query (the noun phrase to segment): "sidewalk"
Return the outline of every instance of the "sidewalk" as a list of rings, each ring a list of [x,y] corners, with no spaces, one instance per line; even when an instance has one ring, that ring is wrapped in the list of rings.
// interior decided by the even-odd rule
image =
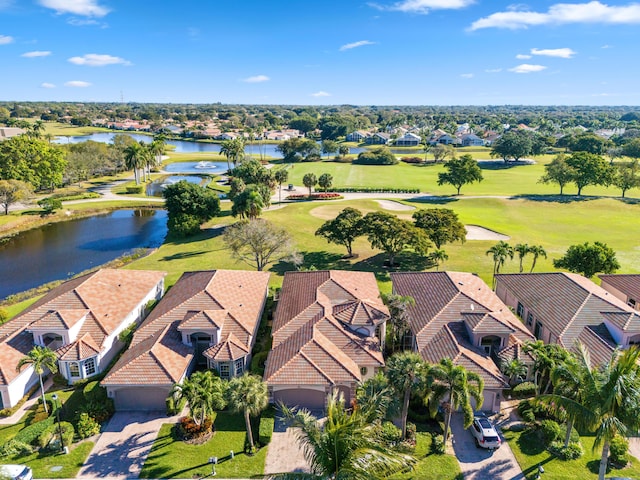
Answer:
[[[33,405],[37,404],[38,400],[42,394],[38,387],[38,390],[32,394],[30,398],[12,415],[9,417],[0,418],[0,425],[9,425],[18,423],[27,411],[30,410]],[[45,392],[52,386],[53,382],[52,377],[49,377],[44,383]]]

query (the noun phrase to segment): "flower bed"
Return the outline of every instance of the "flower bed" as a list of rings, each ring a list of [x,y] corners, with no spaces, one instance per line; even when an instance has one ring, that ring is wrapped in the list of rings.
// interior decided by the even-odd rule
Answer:
[[[344,197],[338,193],[324,192],[320,193],[314,193],[310,195],[306,195],[298,194],[286,196],[288,200],[296,201],[299,200],[324,200],[337,199],[341,199]]]
[[[420,189],[408,188],[379,187],[345,187],[343,188],[330,188],[334,192],[361,193],[409,193],[413,194],[416,193],[420,193]]]

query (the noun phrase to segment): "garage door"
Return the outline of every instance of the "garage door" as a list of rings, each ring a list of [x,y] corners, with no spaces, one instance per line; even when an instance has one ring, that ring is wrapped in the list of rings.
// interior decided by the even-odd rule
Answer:
[[[170,393],[168,388],[147,387],[137,387],[135,388],[128,388],[115,391],[114,401],[116,410],[121,411],[131,410],[140,411],[166,411],[166,399]]]
[[[288,406],[298,406],[310,409],[324,409],[326,400],[326,394],[321,391],[306,389],[291,389],[275,391],[274,394],[274,401],[277,403],[281,402]]]

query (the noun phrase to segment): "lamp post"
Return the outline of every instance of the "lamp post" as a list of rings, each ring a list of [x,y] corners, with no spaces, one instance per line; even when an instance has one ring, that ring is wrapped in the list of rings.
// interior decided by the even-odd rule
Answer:
[[[209,462],[211,463],[212,467],[212,476],[216,476],[216,472],[215,467],[218,462],[218,458],[216,457],[209,457]]]
[[[57,406],[58,397],[55,393],[52,395],[52,399],[54,403],[54,407],[56,411],[56,418],[58,425],[58,430],[60,438],[61,448],[61,449],[65,454],[67,451],[64,444],[64,443],[62,430],[59,415],[59,409]]]

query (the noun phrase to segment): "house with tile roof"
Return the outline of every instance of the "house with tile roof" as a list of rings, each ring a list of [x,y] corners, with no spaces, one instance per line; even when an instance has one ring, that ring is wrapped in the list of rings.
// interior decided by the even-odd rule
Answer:
[[[456,272],[400,272],[390,274],[393,285],[393,294],[413,297],[416,303],[408,308],[410,332],[403,341],[404,346],[417,352],[429,363],[436,363],[445,358],[451,359],[455,365],[460,365],[482,377],[484,381],[484,402],[478,409],[498,412],[502,398],[502,389],[509,388],[508,379],[500,372],[499,363],[517,358],[529,365],[533,365],[533,359],[522,351],[522,343],[535,338],[531,334],[509,309],[479,277],[470,273]]]
[[[626,348],[631,345],[640,343],[640,314],[613,294],[584,277],[577,274],[564,272],[552,273],[502,274],[496,275],[496,294],[508,305],[513,308],[535,337],[547,343],[556,343],[569,350],[575,350],[578,341],[587,348],[594,364],[607,363],[616,347]]]
[[[601,283],[601,287],[628,305],[636,310],[640,310],[640,274],[604,274],[599,276]]]
[[[195,367],[216,369],[222,378],[229,378],[243,374],[248,369],[268,291],[269,272],[216,270],[206,271],[186,272],[167,293],[135,333],[129,349],[125,352],[101,383],[107,390],[107,395],[113,399],[117,410],[165,410],[165,401],[174,385],[181,382]]]
[[[410,132],[406,132],[400,137],[395,140],[395,145],[401,147],[412,147],[419,146],[422,140],[421,136]]]
[[[355,398],[355,390],[358,383],[372,377],[384,364],[381,347],[389,312],[383,303],[373,273],[348,271],[312,271],[308,272],[286,272],[273,320],[272,335],[272,348],[266,362],[264,378],[268,385],[271,401],[314,409],[324,408],[328,393],[338,390],[342,394],[347,404]]]
[[[13,319],[0,326],[0,408],[13,407],[39,379],[30,365],[17,372],[16,365],[36,345],[45,346],[55,351],[58,357],[58,371],[71,383],[102,373],[122,346],[117,336],[129,326],[141,320],[146,313],[146,306],[150,301],[160,299],[163,293],[165,272],[106,269],[102,269],[65,282],[52,290]]]

